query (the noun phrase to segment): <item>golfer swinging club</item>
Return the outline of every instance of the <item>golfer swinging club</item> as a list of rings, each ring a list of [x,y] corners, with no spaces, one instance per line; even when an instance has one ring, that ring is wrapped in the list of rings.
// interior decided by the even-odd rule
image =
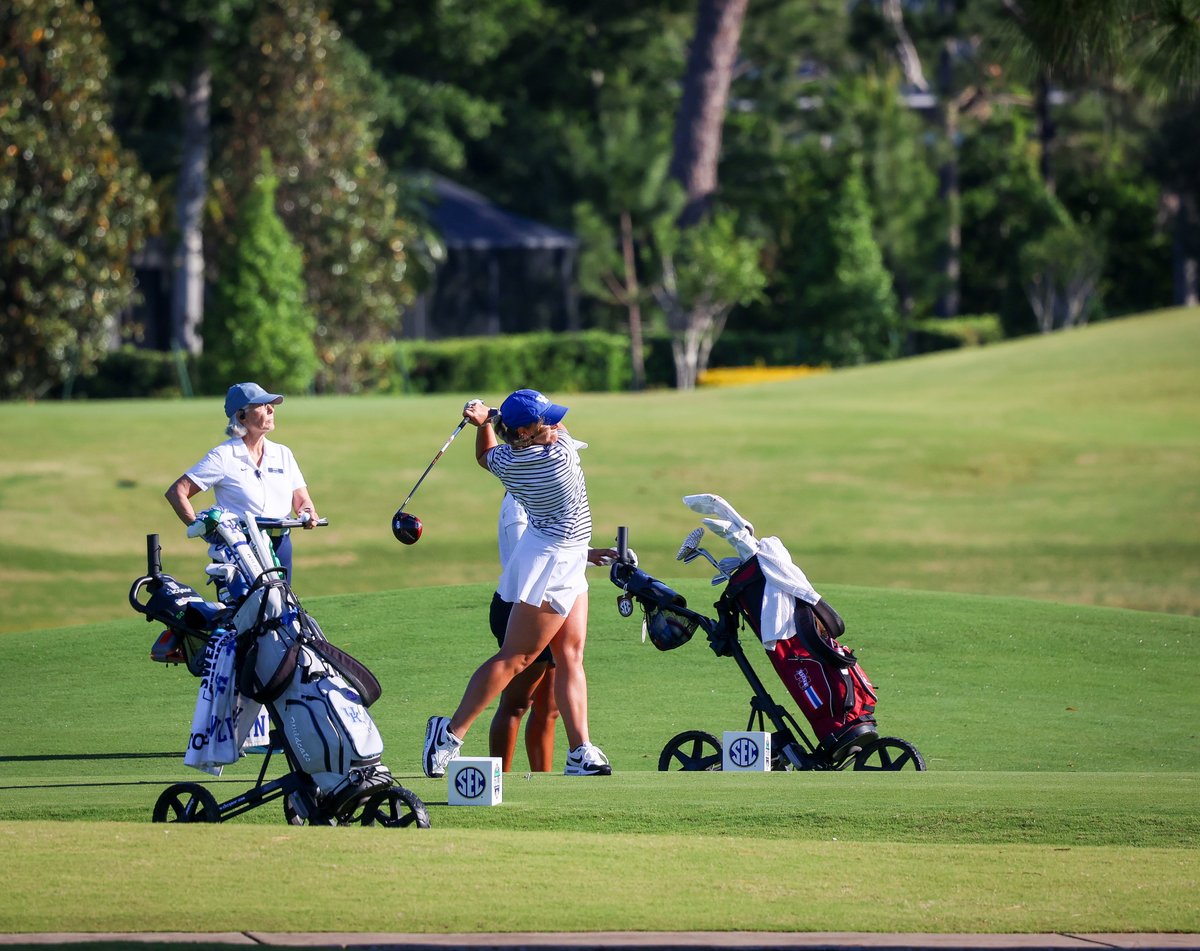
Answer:
[[[533,389],[521,389],[507,396],[498,412],[475,399],[465,405],[462,416],[477,427],[476,454],[480,466],[492,472],[527,510],[529,525],[502,570],[498,586],[500,596],[513,605],[502,646],[474,672],[453,717],[433,716],[428,720],[422,767],[427,777],[444,777],[449,761],[456,757],[473,722],[514,678],[549,646],[556,665],[555,696],[570,746],[564,773],[571,776],[610,775],[611,765],[599,748],[590,743],[587,718],[587,688],[583,659],[587,628],[588,588],[585,575],[591,531],[591,519],[584,475],[575,442],[560,424],[567,410]]]

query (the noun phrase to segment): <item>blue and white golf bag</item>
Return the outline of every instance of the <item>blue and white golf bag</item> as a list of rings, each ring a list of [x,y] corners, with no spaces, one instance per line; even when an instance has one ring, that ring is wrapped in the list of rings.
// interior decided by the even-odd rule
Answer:
[[[378,681],[364,665],[328,641],[317,623],[300,605],[278,564],[271,541],[252,519],[213,509],[202,513],[187,534],[207,540],[212,563],[205,569],[217,587],[220,604],[205,602],[191,589],[163,575],[173,602],[183,610],[153,613],[154,595],[146,606],[134,606],[178,631],[187,647],[190,627],[194,651],[196,629],[211,621],[201,660],[187,653],[188,668],[203,679],[185,763],[217,774],[221,764],[235,761],[264,704],[296,766],[312,779],[322,800],[336,803],[393,783],[389,771],[381,763],[383,741],[367,709],[382,693]]]

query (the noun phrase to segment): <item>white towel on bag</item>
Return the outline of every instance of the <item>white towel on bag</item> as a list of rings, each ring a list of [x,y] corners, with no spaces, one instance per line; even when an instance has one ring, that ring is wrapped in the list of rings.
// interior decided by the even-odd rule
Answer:
[[[766,581],[764,588],[761,618],[761,639],[766,650],[772,650],[778,640],[785,640],[796,635],[795,614],[795,598],[815,605],[821,597],[812,586],[803,571],[793,563],[789,553],[778,537],[769,537],[760,540],[757,556]]]
[[[184,759],[185,765],[216,776],[220,776],[223,766],[235,762],[240,756],[243,745],[260,745],[266,742],[267,718],[261,705],[245,701],[236,690],[235,668],[236,630],[231,628],[211,638],[206,646],[204,673],[201,679],[187,750]]]

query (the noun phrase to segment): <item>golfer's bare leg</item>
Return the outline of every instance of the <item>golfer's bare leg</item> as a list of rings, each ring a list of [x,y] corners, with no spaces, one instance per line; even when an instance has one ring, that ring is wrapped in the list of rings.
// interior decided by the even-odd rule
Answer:
[[[471,677],[459,706],[450,720],[449,731],[462,740],[475,720],[512,680],[518,674],[536,659],[562,626],[564,619],[545,604],[537,608],[524,603],[516,603],[510,615],[504,641],[498,652],[482,664]]]
[[[544,670],[535,687],[532,698],[532,705],[525,728],[525,745],[531,772],[550,772],[553,768],[555,730],[559,714],[554,695],[555,668],[546,664],[537,664],[530,667]]]
[[[551,650],[556,662],[554,690],[566,731],[570,750],[589,742],[587,685],[583,664],[583,658],[588,616],[588,595],[584,593],[578,596],[570,613],[550,644]]]
[[[546,673],[552,670],[545,662],[534,662],[517,674],[503,690],[489,728],[489,753],[502,759],[504,772],[510,771],[522,719],[529,713],[530,717],[526,727],[526,746],[528,750],[531,733],[538,718],[538,710],[530,712],[542,692],[540,688]],[[531,752],[530,767],[532,771],[542,771],[535,763]],[[544,728],[544,721],[538,724],[539,729]],[[552,749],[553,739],[552,735],[550,741]]]

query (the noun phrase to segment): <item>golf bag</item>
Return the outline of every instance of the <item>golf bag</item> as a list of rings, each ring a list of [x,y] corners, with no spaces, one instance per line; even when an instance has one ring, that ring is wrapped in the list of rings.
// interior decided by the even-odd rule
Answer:
[[[906,740],[879,736],[875,717],[876,691],[851,650],[838,643],[846,628],[840,616],[814,589],[778,538],[755,538],[753,527],[718,495],[685,496],[686,506],[708,517],[682,543],[675,558],[686,563],[703,556],[717,571],[712,585],[723,585],[713,619],[690,609],[684,597],[620,556],[611,568],[610,580],[624,593],[617,600],[621,615],[631,617],[635,604],[643,609],[643,640],[648,639],[660,650],[673,650],[688,642],[697,630],[702,630],[716,656],[732,658],[753,690],[747,731],[771,728],[774,769],[926,769],[918,749]],[[659,769],[707,770],[721,767],[721,743],[708,732],[689,730],[670,739],[659,760]],[[815,736],[815,742],[788,709],[773,700],[739,641],[739,631],[744,627],[751,629]],[[706,527],[733,546],[736,554],[719,561],[699,545]],[[618,530],[618,549],[622,552],[627,541],[624,527]]]
[[[796,597],[794,612],[795,636],[776,641],[766,653],[778,675],[809,722],[818,740],[818,747],[837,761],[851,745],[861,745],[877,738],[875,716],[876,692],[852,651],[842,646],[836,639],[845,632],[844,621],[823,598],[812,604]],[[757,636],[762,637],[762,607],[766,578],[755,556],[734,571],[724,593]]]
[[[158,571],[136,581],[129,602],[141,613],[168,626],[152,648],[151,659],[183,663],[202,681],[185,764],[219,775],[221,765],[235,761],[265,705],[293,764],[310,778],[325,812],[334,815],[372,790],[390,786],[393,778],[381,762],[383,742],[367,709],[381,694],[380,684],[364,665],[329,642],[296,598],[277,563],[270,541],[250,517],[242,518],[214,509],[202,513],[188,533],[208,540],[211,563],[206,570],[217,589],[220,602],[207,602],[193,589]],[[144,604],[139,597],[143,587],[150,593]]]

